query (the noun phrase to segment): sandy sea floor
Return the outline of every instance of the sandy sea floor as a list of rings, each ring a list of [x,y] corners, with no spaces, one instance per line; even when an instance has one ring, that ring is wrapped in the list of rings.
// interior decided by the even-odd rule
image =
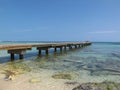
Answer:
[[[0,74],[0,90],[72,90],[72,88],[73,88],[77,85],[68,85],[64,83],[66,82],[70,82],[75,80],[70,80],[58,79],[54,79],[51,77],[54,72],[50,71],[41,70],[41,73],[33,73],[35,74],[29,73],[25,74],[18,76],[17,76],[15,80],[9,80],[7,81],[3,78],[5,78],[5,75],[4,74]],[[37,79],[38,81],[39,82],[34,82],[32,83],[29,81],[33,79]]]
[[[89,75],[85,73],[89,73],[85,71],[81,71],[81,78],[80,76],[75,78],[71,80],[63,79],[56,79],[52,78],[52,75],[56,73],[56,72],[50,70],[40,69],[40,73],[30,72],[23,74],[19,75],[14,79],[16,80],[10,80],[6,81],[5,79],[5,75],[4,74],[0,74],[0,90],[71,90],[75,87],[79,85],[80,83],[95,82],[102,82],[106,80],[114,81],[118,82],[120,81],[120,77],[118,76],[115,77],[111,76],[108,75],[107,77],[103,76],[87,76]],[[35,82],[29,82],[32,80],[39,80]],[[66,84],[69,83],[72,82],[75,84]]]

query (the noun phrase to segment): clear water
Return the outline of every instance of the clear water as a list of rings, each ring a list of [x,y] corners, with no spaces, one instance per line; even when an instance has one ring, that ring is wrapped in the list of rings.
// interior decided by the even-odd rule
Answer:
[[[24,60],[19,60],[17,56],[16,57],[17,60],[16,60],[11,63],[8,62],[12,62],[9,59],[9,54],[8,56],[7,51],[0,51],[0,64],[5,64],[7,65],[8,63],[12,65],[15,64],[19,63],[20,64],[25,64],[31,69],[30,73],[35,73],[39,74],[41,73],[41,69],[43,70],[47,70],[48,72],[52,71],[52,74],[62,72],[74,74],[75,76],[74,80],[76,81],[85,82],[93,82],[110,81],[120,82],[120,43],[110,43],[95,42],[97,43],[92,43],[92,45],[82,48],[78,49],[74,49],[61,52],[58,50],[57,54],[56,52],[55,54],[53,49],[51,49],[49,50],[50,54],[46,56],[44,53],[44,51],[42,52],[42,56],[38,56],[38,52],[34,47],[31,51],[27,51],[27,54],[26,52]],[[7,42],[3,42],[0,44],[8,44]],[[29,43],[28,41],[27,43]],[[31,41],[30,43],[32,43]]]

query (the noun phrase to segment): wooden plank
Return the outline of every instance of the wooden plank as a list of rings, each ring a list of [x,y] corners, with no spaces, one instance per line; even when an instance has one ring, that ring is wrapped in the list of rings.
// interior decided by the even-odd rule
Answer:
[[[37,47],[37,50],[45,50],[49,49],[49,47]]]
[[[29,49],[33,47],[38,47],[45,48],[43,47],[50,48],[51,48],[63,46],[67,46],[80,45],[91,45],[91,42],[87,41],[85,42],[72,42],[58,43],[54,43],[40,44],[20,44],[6,45],[0,45],[0,50],[8,50],[21,49]]]
[[[59,44],[52,44],[53,49],[55,47],[67,46],[67,44],[65,43],[59,43],[61,44],[57,43]]]
[[[0,45],[0,50],[7,50],[20,49],[28,49],[32,48],[32,46],[26,45]]]
[[[53,45],[51,44],[32,44],[32,47],[51,47]]]
[[[13,54],[23,54],[27,51],[22,49],[17,50],[19,49],[15,50],[8,50],[8,53]]]

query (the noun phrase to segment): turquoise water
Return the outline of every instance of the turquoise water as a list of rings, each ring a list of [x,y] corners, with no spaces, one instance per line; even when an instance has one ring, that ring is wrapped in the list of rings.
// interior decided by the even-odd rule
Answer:
[[[59,52],[59,49],[57,53],[56,52],[55,54],[53,49],[49,50],[49,55],[45,55],[43,50],[42,55],[43,56],[38,56],[38,51],[34,48],[33,47],[32,51],[27,51],[27,54],[26,52],[24,60],[19,60],[17,55],[16,58],[18,60],[16,60],[11,63],[8,62],[12,62],[9,59],[9,54],[7,54],[7,51],[0,51],[0,63],[2,64],[6,64],[8,63],[12,65],[15,64],[19,63],[23,64],[23,63],[27,65],[31,70],[30,72],[39,74],[41,71],[41,69],[51,71],[58,73],[60,72],[65,73],[63,72],[71,73],[75,74],[76,78],[74,80],[83,82],[87,82],[92,81],[90,82],[99,81],[103,81],[107,80],[110,81],[114,81],[119,82],[120,80],[120,43],[115,43],[111,42],[107,43],[97,42],[96,43],[92,43],[92,45],[82,48],[78,49],[74,49],[61,52]],[[10,44],[10,42],[2,42],[2,44]],[[23,42],[21,43],[25,43],[27,42]],[[36,43],[38,42],[33,42]],[[13,41],[12,43],[14,43]],[[28,41],[27,43],[29,43]],[[30,43],[32,43],[31,41]]]

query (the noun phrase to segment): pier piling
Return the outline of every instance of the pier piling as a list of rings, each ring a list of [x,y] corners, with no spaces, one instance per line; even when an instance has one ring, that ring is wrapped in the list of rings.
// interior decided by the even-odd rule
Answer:
[[[23,54],[19,54],[19,59],[23,59],[24,57],[24,55]]]
[[[48,49],[46,49],[46,55],[48,55]]]
[[[11,60],[14,60],[15,59],[14,55],[17,54],[19,55],[19,59],[23,59],[24,58],[24,54],[26,51],[27,50],[31,50],[32,46],[33,47],[37,48],[39,56],[40,54],[41,56],[41,51],[44,50],[45,50],[45,53],[48,54],[49,54],[49,50],[50,48],[54,48],[54,52],[57,52],[57,48],[61,49],[60,50],[61,53],[63,51],[63,47],[65,51],[68,46],[69,50],[73,48],[73,47],[77,48],[80,47],[78,48],[83,47],[90,45],[91,45],[91,42],[85,41],[87,42],[72,42],[66,43],[68,42],[62,43],[55,43],[41,44],[24,44],[10,45],[0,45],[0,50],[8,50],[9,55],[10,53]]]
[[[13,53],[9,54],[11,55],[11,60],[14,60],[14,54]]]
[[[60,47],[60,52],[62,52],[62,47]]]
[[[55,46],[54,51],[55,52],[57,52],[57,48]]]

